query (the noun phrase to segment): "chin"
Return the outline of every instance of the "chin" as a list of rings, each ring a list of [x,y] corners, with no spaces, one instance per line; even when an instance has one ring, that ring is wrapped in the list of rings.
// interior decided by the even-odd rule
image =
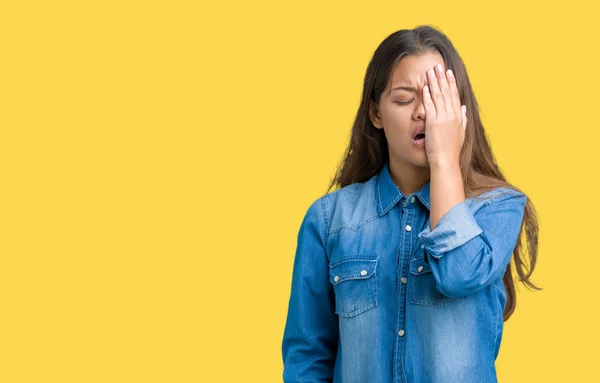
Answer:
[[[429,168],[430,166],[428,159],[428,158],[425,154],[424,156],[420,156],[414,160],[413,164],[418,167],[425,167]]]

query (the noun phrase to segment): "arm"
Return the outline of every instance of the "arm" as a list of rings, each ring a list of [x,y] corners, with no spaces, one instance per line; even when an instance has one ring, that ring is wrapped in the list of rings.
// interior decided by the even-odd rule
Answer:
[[[329,264],[325,251],[325,229],[322,203],[323,199],[319,199],[311,205],[301,225],[298,236],[298,243],[295,256],[287,318],[282,345],[284,367],[283,382],[331,382],[333,378],[333,368],[335,363],[338,337],[338,324],[335,306],[333,287],[329,281]]]
[[[457,204],[465,201],[465,196],[459,160],[443,162],[441,161],[430,164],[430,195],[431,199],[430,222],[431,229],[434,229],[443,215],[447,213],[450,209]]]
[[[420,233],[419,237],[424,244],[425,255],[430,254],[430,265],[439,291],[450,297],[458,297],[473,294],[490,284],[505,272],[520,232],[527,197],[520,193],[507,193],[490,201],[476,213],[472,214],[465,199],[459,162],[467,125],[466,106],[461,104],[456,81],[451,71],[443,72],[443,66],[438,64],[436,70],[427,70],[427,84],[423,89],[423,96],[426,115],[426,147],[431,174],[431,197],[430,226]]]
[[[527,197],[523,194],[512,191],[488,200],[485,205],[473,214],[469,208],[467,202],[461,202],[452,207],[441,219],[432,232],[429,227],[419,233],[419,237],[424,244],[426,253],[431,256],[429,260],[438,290],[449,297],[458,297],[470,295],[482,289],[504,274],[509,263],[520,231]]]

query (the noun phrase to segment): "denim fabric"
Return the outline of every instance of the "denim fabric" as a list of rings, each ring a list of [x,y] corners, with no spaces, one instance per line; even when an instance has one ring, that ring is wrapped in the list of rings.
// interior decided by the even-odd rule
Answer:
[[[288,311],[282,344],[284,382],[331,382],[390,383],[394,382],[485,383],[497,382],[495,366],[503,331],[503,312],[507,299],[502,278],[511,258],[521,226],[527,197],[509,188],[497,188],[453,206],[441,219],[433,231],[429,228],[430,184],[406,197],[392,181],[387,162],[379,173],[366,182],[352,184],[323,196],[310,205],[300,227],[294,262]]]

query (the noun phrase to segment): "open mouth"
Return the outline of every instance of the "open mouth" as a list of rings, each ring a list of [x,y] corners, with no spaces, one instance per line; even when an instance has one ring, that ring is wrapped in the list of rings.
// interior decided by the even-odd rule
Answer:
[[[413,140],[416,141],[418,141],[425,138],[425,133],[420,133],[416,135]]]

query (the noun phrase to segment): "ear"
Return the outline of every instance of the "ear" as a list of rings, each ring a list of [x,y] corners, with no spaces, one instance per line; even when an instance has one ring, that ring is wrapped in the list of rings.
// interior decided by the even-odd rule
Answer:
[[[379,113],[378,106],[372,101],[370,101],[369,110],[369,118],[374,126],[378,129],[382,129],[382,125],[381,118]]]

